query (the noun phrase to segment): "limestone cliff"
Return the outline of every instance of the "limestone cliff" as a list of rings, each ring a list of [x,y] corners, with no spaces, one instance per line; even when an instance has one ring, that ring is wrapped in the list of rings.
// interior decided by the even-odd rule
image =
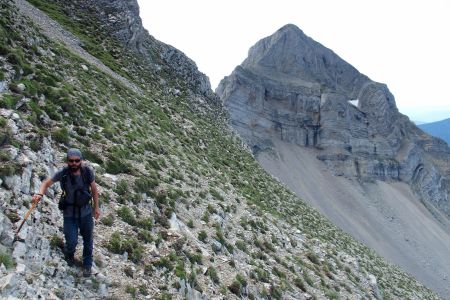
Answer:
[[[73,1],[63,0],[55,1],[65,9],[66,13],[74,18],[88,23],[90,17],[95,16],[98,22],[98,28],[94,29],[113,37],[128,49],[140,54],[143,59],[143,65],[148,66],[159,72],[164,71],[168,73],[176,74],[182,78],[184,83],[192,86],[194,90],[211,98],[214,98],[210,85],[208,77],[204,74],[198,71],[196,64],[181,51],[169,45],[157,40],[144,29],[139,13],[139,7],[137,1],[133,0],[128,0],[124,1],[116,0],[111,1],[107,0],[77,0]]]
[[[362,181],[391,180],[409,183],[420,197],[450,215],[449,195],[450,189],[450,150],[444,142],[426,135],[397,110],[395,100],[386,85],[372,81],[333,52],[308,37],[294,25],[286,25],[271,36],[260,41],[249,50],[248,58],[220,83],[217,92],[230,112],[231,123],[253,149],[255,153],[270,147],[273,137],[293,144],[316,149],[317,158],[323,161],[335,175],[357,178]]]

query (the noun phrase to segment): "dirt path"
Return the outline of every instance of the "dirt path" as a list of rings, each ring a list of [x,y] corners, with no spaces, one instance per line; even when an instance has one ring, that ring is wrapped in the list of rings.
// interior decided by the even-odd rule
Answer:
[[[51,39],[61,43],[68,49],[75,54],[81,57],[89,63],[93,65],[103,72],[122,83],[126,87],[131,89],[138,94],[142,94],[142,90],[132,82],[118,74],[105,65],[98,59],[89,53],[80,46],[80,40],[74,35],[66,30],[58,23],[52,19],[46,14],[29,3],[24,0],[15,0],[15,4],[16,6],[22,14],[30,18],[42,31],[45,35]]]

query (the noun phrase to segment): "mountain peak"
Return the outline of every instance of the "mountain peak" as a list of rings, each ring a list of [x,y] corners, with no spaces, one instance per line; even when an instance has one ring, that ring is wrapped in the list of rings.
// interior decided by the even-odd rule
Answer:
[[[303,31],[297,26],[293,24],[286,24],[277,31],[277,33],[284,34],[288,33],[292,33],[303,34],[304,35]]]
[[[350,98],[356,97],[354,86],[356,82],[359,87],[370,80],[328,48],[310,38],[299,28],[295,25],[291,24],[287,24],[279,29],[272,35],[261,40],[252,47],[249,51],[248,58],[243,62],[242,66],[246,69],[265,73],[268,77],[271,74],[294,77],[307,82],[319,84],[326,89],[343,94]]]

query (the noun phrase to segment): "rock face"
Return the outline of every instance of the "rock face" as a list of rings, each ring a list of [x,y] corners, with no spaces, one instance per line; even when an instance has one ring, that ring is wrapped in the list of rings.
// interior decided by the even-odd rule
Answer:
[[[372,81],[331,51],[308,37],[295,25],[286,25],[271,36],[260,41],[250,49],[248,58],[220,83],[216,91],[230,112],[231,124],[247,142],[255,153],[270,148],[274,140],[279,139],[296,145],[317,149],[317,158],[325,163],[333,174],[357,179],[364,182],[377,180],[388,181],[400,181],[408,183],[421,198],[437,207],[446,214],[450,215],[449,195],[450,189],[450,150],[444,142],[426,135],[397,110],[395,100],[386,85]]]
[[[199,92],[209,97],[214,97],[211,88],[208,77],[202,73],[198,71],[196,64],[181,51],[154,38],[144,28],[139,13],[139,7],[136,0],[128,0],[124,1],[116,0],[97,0],[93,1],[89,0],[79,0],[75,1],[59,0],[62,6],[74,7],[73,11],[78,12],[83,9],[95,14],[104,30],[129,49],[142,55],[147,61],[151,65],[156,69],[160,69],[162,63],[170,68],[169,72],[173,72],[182,77],[184,81],[193,87]]]

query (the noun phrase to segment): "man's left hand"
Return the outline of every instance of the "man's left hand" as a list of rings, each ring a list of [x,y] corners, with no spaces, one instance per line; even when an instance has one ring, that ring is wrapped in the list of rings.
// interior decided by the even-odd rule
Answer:
[[[100,216],[100,209],[99,208],[95,208],[94,211],[94,218],[97,220]]]

